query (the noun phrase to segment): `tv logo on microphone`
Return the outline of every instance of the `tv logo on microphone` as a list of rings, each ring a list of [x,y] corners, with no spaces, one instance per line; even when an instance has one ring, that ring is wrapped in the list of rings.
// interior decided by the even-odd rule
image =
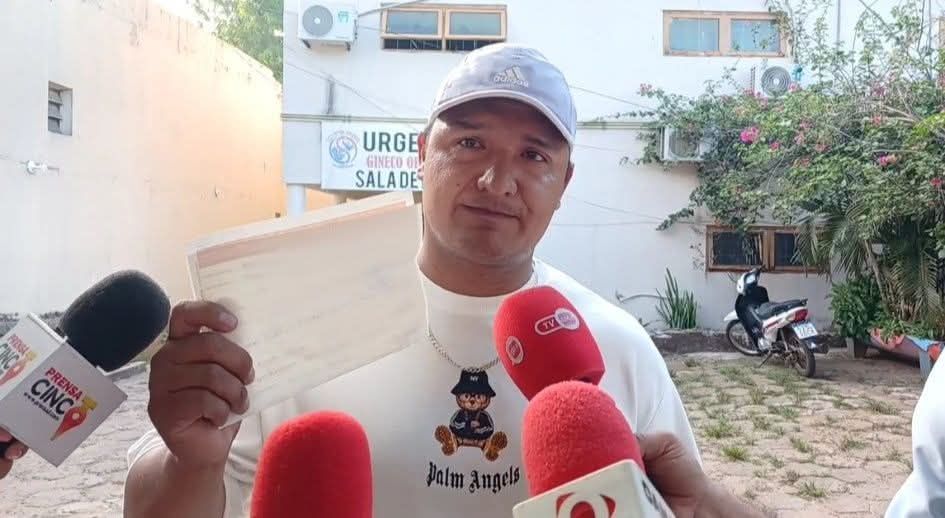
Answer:
[[[8,339],[0,344],[0,386],[15,378],[24,371],[26,367],[37,355],[17,334],[11,334]]]
[[[602,494],[593,495],[589,499],[586,495],[570,492],[559,496],[556,503],[557,518],[611,518],[615,516],[617,504],[615,500]]]
[[[49,440],[55,440],[68,431],[77,427],[85,421],[89,411],[94,410],[98,404],[96,400],[86,394],[83,390],[73,383],[64,375],[51,366],[42,378],[38,379],[30,388],[27,395],[32,403],[38,407],[50,418],[59,422],[59,426]]]
[[[560,330],[565,329],[573,331],[580,327],[580,322],[576,314],[568,308],[558,308],[553,314],[539,319],[535,324],[535,332],[540,335],[544,336]]]

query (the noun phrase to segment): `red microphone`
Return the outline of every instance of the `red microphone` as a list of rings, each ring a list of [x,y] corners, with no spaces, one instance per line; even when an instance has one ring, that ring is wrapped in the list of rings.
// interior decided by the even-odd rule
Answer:
[[[526,409],[523,422],[522,442],[524,466],[531,498],[515,506],[512,513],[515,518],[658,518],[672,517],[673,513],[646,476],[639,446],[626,418],[617,407],[613,399],[594,385],[577,381],[565,381],[548,386],[531,399]]]
[[[557,290],[549,286],[541,286],[520,291],[506,298],[498,309],[494,324],[494,341],[499,356],[510,377],[527,399],[531,400],[539,391],[553,383],[570,380],[579,380],[595,384],[599,383],[605,371],[604,362],[596,342],[582,317],[571,303]]]
[[[287,421],[278,426],[265,442],[261,454],[252,496],[250,517],[255,518],[311,517],[356,518],[371,518],[373,505],[372,471],[369,446],[366,434],[362,427],[353,417],[340,412],[324,411],[303,415]]]

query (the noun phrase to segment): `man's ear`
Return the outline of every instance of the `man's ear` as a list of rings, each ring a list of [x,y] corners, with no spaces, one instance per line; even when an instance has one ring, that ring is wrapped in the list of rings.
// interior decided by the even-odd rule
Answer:
[[[566,190],[573,176],[574,164],[569,162],[568,168],[566,172],[564,190]],[[560,198],[557,203],[556,210],[560,209],[561,203]]]
[[[425,131],[418,134],[418,153],[419,163],[417,172],[418,176],[422,181],[423,178],[423,166],[425,161],[427,138],[427,132]]]

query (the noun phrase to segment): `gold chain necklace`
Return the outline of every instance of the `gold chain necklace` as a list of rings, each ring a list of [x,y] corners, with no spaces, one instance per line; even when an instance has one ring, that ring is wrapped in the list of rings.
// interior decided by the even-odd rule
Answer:
[[[465,367],[460,365],[452,359],[436,338],[428,325],[427,330],[428,338],[436,351],[453,366],[462,371],[471,372],[483,372],[495,366],[500,360],[498,355],[491,361],[478,367]]]

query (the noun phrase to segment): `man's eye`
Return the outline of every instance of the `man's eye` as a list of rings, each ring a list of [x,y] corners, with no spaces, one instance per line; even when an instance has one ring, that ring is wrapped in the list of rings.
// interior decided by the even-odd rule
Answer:
[[[545,161],[545,157],[539,153],[532,151],[528,151],[530,152],[526,152],[526,156],[529,160],[544,161]]]
[[[460,145],[463,147],[471,148],[478,147],[480,146],[478,141],[474,139],[470,138],[465,138],[460,141]]]

